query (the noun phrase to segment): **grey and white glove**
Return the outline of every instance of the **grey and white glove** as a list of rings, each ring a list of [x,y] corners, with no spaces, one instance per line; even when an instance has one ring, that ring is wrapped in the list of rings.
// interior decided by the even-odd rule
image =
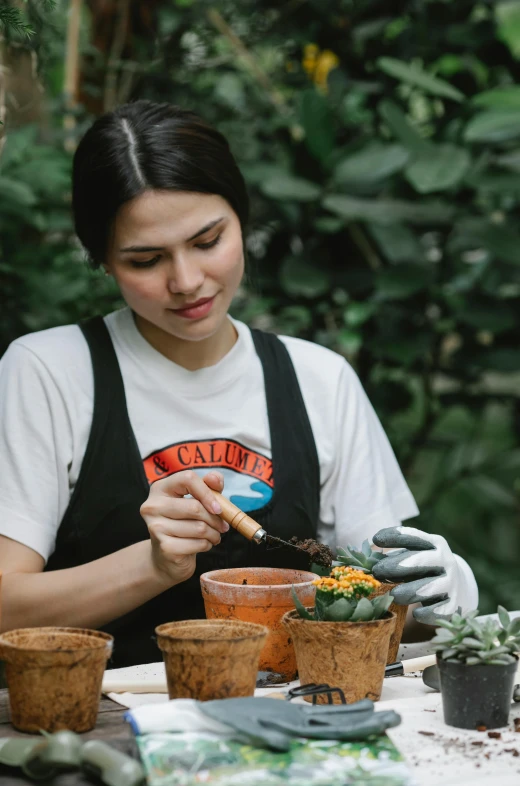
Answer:
[[[392,590],[395,602],[403,605],[421,602],[422,606],[415,609],[413,615],[417,621],[427,624],[436,625],[437,618],[450,617],[460,607],[463,613],[478,607],[478,588],[471,569],[463,559],[453,553],[444,537],[424,532],[413,527],[399,526],[381,529],[373,538],[374,544],[382,548],[396,549],[389,553],[374,566],[373,573],[378,580],[398,583],[401,585]]]

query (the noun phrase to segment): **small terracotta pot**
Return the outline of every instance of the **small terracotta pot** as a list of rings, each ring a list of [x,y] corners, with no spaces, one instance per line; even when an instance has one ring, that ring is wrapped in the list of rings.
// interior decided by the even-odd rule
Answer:
[[[291,591],[293,585],[297,585],[298,596],[304,605],[314,604],[315,588],[312,583],[318,576],[310,572],[288,569],[250,567],[246,568],[226,569],[208,572],[202,575],[200,581],[207,619],[238,619],[265,625],[269,630],[269,634],[261,654],[259,666],[260,670],[281,673],[286,680],[294,680],[297,674],[296,661],[292,642],[282,625],[282,618],[285,612],[294,608]]]
[[[389,611],[382,619],[363,622],[332,622],[305,620],[295,610],[284,614],[283,623],[292,638],[295,647],[300,683],[326,683],[331,687],[340,687],[348,704],[365,698],[376,701],[380,698],[384,677],[390,638],[395,627],[395,615]],[[318,703],[327,703],[328,699],[325,695],[318,697]],[[340,703],[340,696],[333,695],[334,703]]]
[[[113,646],[113,637],[103,632],[88,629],[61,627],[44,627],[12,630],[0,635],[0,659],[5,661],[5,671],[9,694],[12,725],[24,732],[53,731],[64,729],[83,733],[93,728],[96,722],[100,697],[103,674]]]
[[[188,620],[162,624],[156,628],[157,643],[163,654],[166,672],[169,698],[191,698],[202,701],[235,697],[252,696],[255,689],[260,653],[268,633],[266,628],[257,624],[232,620]]]
[[[396,662],[398,658],[398,652],[407,616],[408,605],[400,605],[394,602],[389,608],[389,611],[395,614],[396,618],[396,622],[394,631],[391,636],[387,664]],[[375,590],[370,597],[374,597],[388,593],[392,594],[392,590],[400,584],[395,583],[382,583],[380,587]]]

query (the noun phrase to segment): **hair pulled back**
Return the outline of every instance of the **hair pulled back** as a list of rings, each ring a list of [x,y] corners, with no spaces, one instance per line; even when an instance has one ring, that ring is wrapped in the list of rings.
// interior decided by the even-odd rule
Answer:
[[[247,222],[249,202],[244,180],[231,152],[225,137],[192,112],[170,104],[140,100],[121,106],[97,119],[83,137],[74,155],[73,168],[72,201],[76,234],[87,251],[92,267],[99,267],[105,260],[111,231],[117,212],[121,206],[147,190],[168,190],[216,194],[226,199],[237,215],[243,230]]]

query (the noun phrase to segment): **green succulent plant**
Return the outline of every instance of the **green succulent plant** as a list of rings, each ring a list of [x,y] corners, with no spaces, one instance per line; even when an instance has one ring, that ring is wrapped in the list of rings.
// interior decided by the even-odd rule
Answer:
[[[316,621],[347,622],[366,621],[381,619],[385,615],[393,601],[393,597],[387,593],[377,596],[372,599],[364,597],[350,599],[325,589],[317,589],[315,600],[314,614],[307,610],[298,597],[293,586],[292,595],[299,616],[305,619]]]
[[[507,612],[501,605],[497,609],[499,621],[489,620],[482,622],[477,620],[478,610],[473,611],[466,614],[456,613],[448,620],[439,619],[438,623],[439,627],[432,641],[433,646],[439,657],[450,663],[464,663],[468,665],[505,665],[515,661],[515,653],[520,651],[520,617],[512,620]]]
[[[361,551],[354,549],[350,544],[346,549],[338,548],[336,559],[341,565],[350,566],[367,573],[371,573],[375,564],[386,556],[385,554],[372,548],[367,538],[362,544]]]

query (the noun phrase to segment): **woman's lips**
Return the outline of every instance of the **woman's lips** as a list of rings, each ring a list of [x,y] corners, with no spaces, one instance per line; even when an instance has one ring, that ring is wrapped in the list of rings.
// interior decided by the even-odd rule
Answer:
[[[197,319],[206,316],[212,308],[215,297],[207,299],[202,299],[192,305],[179,309],[170,309],[177,315],[189,319]]]

